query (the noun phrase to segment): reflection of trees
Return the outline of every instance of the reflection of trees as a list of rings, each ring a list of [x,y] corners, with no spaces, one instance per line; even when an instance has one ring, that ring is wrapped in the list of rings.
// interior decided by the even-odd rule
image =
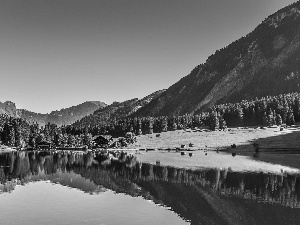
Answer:
[[[300,194],[300,178],[296,175],[286,175],[282,174],[278,175],[256,174],[245,174],[241,177],[236,173],[229,173],[227,179],[223,181],[221,186],[218,190],[218,194],[226,196],[234,196],[246,199],[251,199],[266,203],[274,204],[278,204],[286,206],[300,208],[300,204],[299,200]]]
[[[171,167],[167,167],[148,164],[137,164],[131,168],[126,168],[123,163],[114,160],[111,165],[104,167],[98,165],[106,158],[101,155],[61,152],[51,153],[19,152],[0,155],[0,163],[2,167],[0,170],[0,178],[2,182],[16,178],[21,179],[29,175],[35,175],[42,171],[46,174],[52,174],[58,171],[74,171],[79,174],[94,181],[96,183],[106,183],[107,188],[116,189],[116,183],[121,181],[129,183],[143,181],[164,181],[174,183],[182,183],[188,185],[200,185],[214,190],[218,195],[227,196],[233,196],[242,198],[255,200],[261,202],[300,208],[300,204],[299,200],[300,194],[300,179],[297,175],[281,174],[270,174],[258,173],[260,174],[247,173],[229,172],[228,170],[210,169],[195,171]]]
[[[27,177],[43,173],[44,174],[52,175],[61,172],[75,173],[99,186],[118,192],[126,193],[132,196],[142,196],[147,199],[150,199],[159,204],[167,205],[183,217],[191,220],[197,223],[224,223],[231,224],[238,223],[240,218],[246,219],[250,224],[255,220],[252,215],[250,216],[239,207],[233,207],[227,201],[234,201],[235,205],[246,204],[255,211],[259,206],[261,211],[266,209],[262,206],[252,205],[259,203],[267,203],[272,205],[285,206],[289,208],[300,208],[300,177],[297,175],[287,174],[241,173],[217,169],[206,169],[195,171],[184,169],[137,163],[134,166],[128,167],[128,159],[121,161],[113,160],[110,165],[102,166],[101,162],[107,159],[104,155],[60,152],[54,153],[19,152],[19,153],[0,154],[0,172],[1,190],[13,190],[15,183],[9,189],[10,181],[17,180],[22,181]],[[79,184],[77,188],[83,188]]]

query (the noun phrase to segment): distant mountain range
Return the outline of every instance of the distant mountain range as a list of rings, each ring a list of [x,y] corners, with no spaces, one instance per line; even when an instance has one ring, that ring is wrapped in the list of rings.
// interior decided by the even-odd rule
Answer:
[[[20,117],[25,119],[31,122],[37,122],[42,126],[45,124],[49,123],[53,123],[58,125],[58,126],[71,124],[80,119],[93,113],[95,110],[106,107],[106,104],[102,102],[98,101],[87,101],[81,104],[57,111],[53,111],[49,114],[43,114],[31,112],[23,109],[17,110]]]
[[[161,90],[153,93],[141,99],[136,98],[122,102],[115,102],[110,105],[104,103],[99,101],[88,101],[81,104],[57,111],[53,111],[49,114],[44,114],[32,112],[25,109],[17,109],[15,103],[9,101],[2,103],[0,101],[0,114],[6,114],[13,117],[19,117],[25,119],[31,123],[37,122],[40,126],[44,126],[45,124],[50,123],[57,124],[58,126],[65,125],[73,124],[76,126],[97,125],[109,122],[110,120],[117,119],[121,119],[126,117],[137,111],[140,108],[146,105],[153,99],[157,97],[166,90]]]
[[[197,113],[208,109],[216,104],[250,100],[270,95],[277,95],[292,92],[300,92],[300,0],[278,11],[267,18],[250,33],[222,49],[216,51],[213,55],[209,56],[206,62],[195,67],[190,74],[181,79],[166,90],[158,91],[140,100],[136,98],[122,102],[115,102],[107,107],[105,103],[97,102],[86,102],[79,105],[58,111],[54,111],[49,114],[41,114],[30,112],[26,110],[17,110],[14,103],[10,102],[0,103],[0,113],[6,113],[13,116],[17,116],[43,124],[50,122],[60,125],[73,123],[77,126],[93,125],[105,123],[111,120],[124,118],[128,116],[167,116]]]
[[[25,109],[17,109],[15,103],[9,101],[3,102],[5,103],[0,102],[0,114],[6,114],[13,117],[19,117],[25,119],[31,123],[37,122],[40,126],[43,126],[49,122],[52,123],[57,124],[58,126],[71,124],[80,119],[91,114],[96,110],[107,106],[105,103],[98,101],[87,101],[81,104],[57,111],[53,111],[49,114],[44,114],[32,112]]]

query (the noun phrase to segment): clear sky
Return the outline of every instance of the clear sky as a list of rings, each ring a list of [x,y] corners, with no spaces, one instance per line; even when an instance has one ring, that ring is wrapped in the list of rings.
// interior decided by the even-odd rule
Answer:
[[[115,101],[122,101],[134,98],[141,98],[157,90],[167,88],[189,73],[195,66],[206,61],[207,57],[219,49],[226,46],[237,39],[253,30],[264,18],[296,0],[25,0],[0,0],[0,102],[9,100],[15,102],[18,108],[23,108],[36,112],[46,113],[79,104],[85,101],[99,100],[109,104]]]

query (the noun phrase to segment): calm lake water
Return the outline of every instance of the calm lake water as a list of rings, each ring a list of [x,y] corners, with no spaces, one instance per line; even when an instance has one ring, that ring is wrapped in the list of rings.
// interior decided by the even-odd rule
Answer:
[[[190,170],[139,163],[129,167],[122,163],[116,162],[110,165],[101,165],[101,156],[92,154],[83,154],[32,152],[0,154],[0,201],[1,225],[8,224],[147,224],[279,224],[300,224],[300,174],[285,174],[249,173],[236,172],[226,169],[222,170],[216,169]]]

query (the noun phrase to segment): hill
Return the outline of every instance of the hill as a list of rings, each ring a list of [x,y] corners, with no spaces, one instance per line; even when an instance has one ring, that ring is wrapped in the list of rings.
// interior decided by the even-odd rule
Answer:
[[[139,109],[145,106],[154,99],[158,98],[165,90],[159,90],[141,99],[136,98],[122,102],[114,102],[110,105],[104,108],[101,108],[97,110],[92,114],[81,119],[75,122],[73,125],[78,127],[79,126],[88,126],[101,125],[105,124],[110,121],[122,119],[130,115],[131,115]]]
[[[205,63],[197,66],[186,76],[170,87],[163,93],[159,96],[133,114],[135,116],[157,116],[164,115],[169,116],[190,113],[196,113],[200,111],[206,110],[216,104],[240,101],[244,99],[250,100],[264,96],[281,94],[300,91],[300,3],[299,1],[278,11],[267,18],[250,33],[224,48],[217,51],[207,59]]]
[[[31,112],[27,110],[23,109],[19,109],[17,110],[17,114],[22,118],[27,120],[30,122],[36,122],[40,125],[43,126],[48,123],[53,123],[58,125],[58,126],[71,124],[80,119],[93,113],[95,110],[103,108],[107,105],[106,104],[102,102],[98,101],[86,101],[84,103],[57,111],[53,111],[49,114],[43,114]]]
[[[11,102],[12,101],[7,101],[3,103],[1,101],[0,104],[0,114],[5,114],[12,117],[17,117],[18,115],[18,113],[15,103]]]

